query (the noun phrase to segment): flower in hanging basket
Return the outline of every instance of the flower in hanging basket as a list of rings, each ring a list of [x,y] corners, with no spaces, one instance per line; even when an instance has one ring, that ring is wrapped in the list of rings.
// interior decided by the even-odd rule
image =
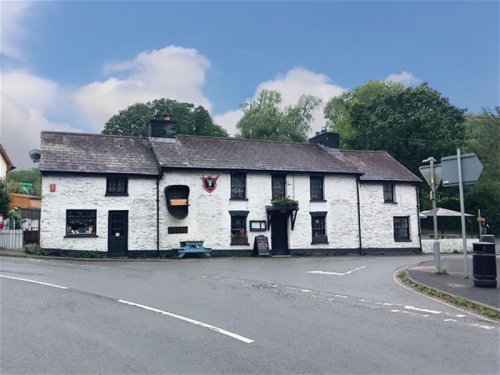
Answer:
[[[273,206],[288,207],[294,207],[298,206],[298,201],[285,196],[283,196],[283,197],[272,200],[271,202]]]

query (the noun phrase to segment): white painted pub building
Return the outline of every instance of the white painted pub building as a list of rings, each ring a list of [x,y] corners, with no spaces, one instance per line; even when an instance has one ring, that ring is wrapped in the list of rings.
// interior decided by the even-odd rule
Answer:
[[[56,132],[41,132],[42,203],[41,230],[41,247],[45,254],[64,254],[94,251],[109,256],[130,256],[173,255],[181,241],[204,241],[204,246],[212,249],[212,255],[253,255],[256,236],[266,235],[272,255],[318,255],[387,253],[415,253],[421,251],[418,198],[419,179],[384,151],[339,151],[339,136],[333,133],[322,133],[310,139],[309,144],[177,135],[174,123],[168,119],[156,118],[151,121],[149,138]]]

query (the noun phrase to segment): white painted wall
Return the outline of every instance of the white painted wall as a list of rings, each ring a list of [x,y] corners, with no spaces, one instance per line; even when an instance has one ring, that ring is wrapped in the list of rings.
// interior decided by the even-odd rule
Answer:
[[[72,250],[95,251],[107,251],[108,211],[113,210],[129,210],[129,231],[128,246],[129,250],[156,250],[156,180],[130,177],[128,183],[128,197],[117,197],[105,196],[106,190],[106,177],[60,176],[50,176],[43,176],[42,183],[42,200],[40,244],[42,248]],[[66,209],[97,209],[97,237],[81,238],[65,238],[66,232]],[[56,184],[56,191],[51,193],[49,187],[52,183]]]
[[[202,172],[192,171],[168,171],[160,183],[161,195],[160,222],[161,232],[161,249],[179,248],[179,242],[189,240],[205,240],[205,246],[216,249],[252,249],[255,236],[263,234],[271,240],[270,230],[263,232],[252,232],[248,230],[249,246],[232,245],[230,236],[231,218],[229,211],[249,211],[247,218],[247,230],[251,220],[267,220],[266,206],[271,205],[271,173],[247,173],[247,201],[230,200],[230,174],[220,171],[213,171],[204,175],[218,176],[216,191],[209,193],[203,189],[201,180]],[[287,195],[299,201],[299,208],[293,232],[290,221],[288,227],[289,247],[302,249],[315,248],[358,248],[356,181],[355,177],[325,176],[325,202],[310,202],[309,174],[287,174]],[[183,220],[176,219],[167,211],[164,189],[169,185],[186,185],[190,187],[189,206],[189,215]],[[310,211],[328,211],[326,220],[329,244],[311,244],[312,236]],[[168,226],[187,226],[189,232],[185,234],[167,234]]]
[[[0,155],[0,179],[6,180],[7,168],[7,164],[3,157],[3,156]]]
[[[420,248],[418,230],[417,187],[409,184],[395,184],[395,203],[384,203],[383,188],[382,183],[360,183],[360,190],[361,219],[362,237],[362,242],[363,248]],[[394,241],[393,221],[393,216],[409,216],[410,234],[411,241],[407,242],[398,242]]]
[[[440,245],[440,253],[463,253],[463,238],[454,238],[452,239],[439,239]],[[434,239],[422,239],[422,253],[434,253],[433,247]],[[480,241],[477,239],[473,239],[467,238],[467,251],[470,252],[473,250],[473,244]]]

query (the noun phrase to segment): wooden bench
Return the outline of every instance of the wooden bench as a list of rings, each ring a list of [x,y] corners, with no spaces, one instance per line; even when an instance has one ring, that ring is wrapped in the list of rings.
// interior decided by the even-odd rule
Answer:
[[[180,241],[181,248],[177,250],[177,254],[173,258],[179,259],[184,257],[184,255],[189,253],[194,254],[200,254],[204,257],[207,258],[211,256],[211,249],[205,248],[203,245],[204,241]]]

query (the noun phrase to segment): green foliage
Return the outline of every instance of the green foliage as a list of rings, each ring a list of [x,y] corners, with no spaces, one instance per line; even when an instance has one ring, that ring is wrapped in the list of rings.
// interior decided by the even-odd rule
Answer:
[[[329,102],[325,110],[325,116],[330,120],[333,130],[339,132],[343,140],[343,147],[364,150],[385,150],[417,175],[422,160],[432,155],[438,160],[443,156],[455,153],[456,146],[463,144],[465,139],[464,116],[464,110],[451,105],[447,98],[442,97],[440,93],[432,89],[425,83],[417,87],[410,87],[406,88],[399,84],[376,82],[369,82],[364,85],[353,90]]]
[[[281,197],[283,198],[278,198],[271,201],[271,203],[275,206],[296,206],[298,205],[298,201],[290,198],[288,197]]]
[[[156,99],[151,102],[145,103],[138,103],[130,106],[126,109],[111,117],[105,124],[102,134],[109,134],[127,136],[137,136],[146,137],[148,134],[148,126],[149,122],[153,117],[155,109],[161,114],[169,114],[172,118],[179,126],[179,134],[209,136],[224,137],[228,136],[227,132],[220,126],[214,123],[209,113],[204,107],[200,106],[196,107],[190,103],[183,103],[168,99]]]
[[[249,139],[301,142],[307,141],[307,137],[313,116],[313,111],[321,105],[321,100],[317,97],[305,95],[301,96],[297,104],[287,107],[283,110],[279,108],[282,100],[281,96],[278,92],[264,90],[259,93],[257,98],[246,103],[242,107],[244,114],[236,125],[239,132],[239,137]]]
[[[469,212],[477,212],[477,209],[481,209],[481,214],[486,217],[491,229],[493,233],[500,234],[500,106],[493,109],[484,109],[481,115],[475,115],[467,117],[467,121],[468,139],[465,151],[472,152],[476,154],[483,165],[483,170],[479,181],[475,184],[467,188],[465,198],[466,207]]]
[[[31,168],[33,169],[15,170],[8,172],[7,177],[8,184],[7,185],[7,189],[9,193],[27,194],[37,196],[41,196],[41,174],[39,168]],[[22,187],[21,183],[32,183],[32,188],[28,192]]]
[[[6,219],[9,208],[10,198],[7,189],[7,187],[4,181],[0,179],[0,214],[2,214]]]
[[[9,209],[7,213],[7,216],[11,222],[10,227],[10,229],[21,229],[22,227],[22,218],[20,214],[17,209]]]

